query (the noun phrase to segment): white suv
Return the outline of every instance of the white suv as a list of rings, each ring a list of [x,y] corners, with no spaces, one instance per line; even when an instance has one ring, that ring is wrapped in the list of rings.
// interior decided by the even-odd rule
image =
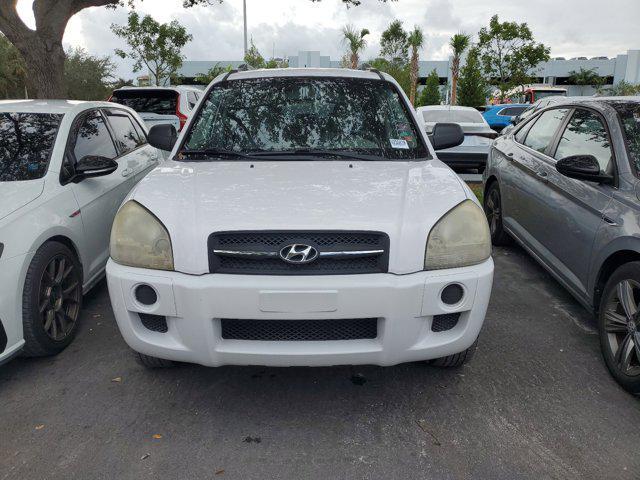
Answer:
[[[83,294],[102,277],[108,256],[109,233],[116,210],[134,185],[158,162],[159,151],[147,143],[146,130],[137,114],[130,109],[103,102],[33,101],[0,101],[0,241],[0,364],[19,352],[34,356],[56,354],[70,343],[76,331]]]
[[[430,360],[441,366],[460,365],[471,357],[482,326],[491,290],[493,270],[488,225],[472,191],[445,165],[438,160],[407,99],[395,80],[378,72],[329,69],[288,69],[225,74],[214,80],[177,141],[172,127],[158,125],[150,130],[150,142],[159,148],[172,149],[171,159],[146,177],[124,203],[114,221],[107,275],[112,306],[122,335],[146,366],[164,366],[176,361],[218,366],[227,364],[272,366],[358,364],[392,365],[403,362]],[[460,144],[464,137],[458,125],[437,124],[431,140],[440,149]]]

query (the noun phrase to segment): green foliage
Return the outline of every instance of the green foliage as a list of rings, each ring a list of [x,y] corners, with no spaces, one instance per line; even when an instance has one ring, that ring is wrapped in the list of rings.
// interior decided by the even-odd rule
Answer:
[[[249,48],[244,58],[244,61],[247,66],[252,69],[263,69],[286,68],[288,67],[288,61],[279,59],[275,59],[265,60],[257,48],[252,39]]]
[[[598,90],[598,95],[621,96],[629,96],[640,95],[640,84],[632,84],[623,80],[615,85],[607,87],[603,87]]]
[[[410,79],[410,64],[398,64],[387,60],[383,58],[378,58],[369,62],[370,67],[389,74],[396,80],[407,95],[410,95],[411,82]]]
[[[483,27],[478,34],[479,38],[478,48],[480,61],[486,76],[495,82],[500,91],[501,101],[505,98],[508,91],[532,81],[528,72],[542,62],[549,60],[549,48],[540,43],[536,43],[530,29],[526,23],[506,22],[500,22],[498,16],[494,15],[490,21],[489,27]]]
[[[185,28],[175,20],[169,23],[160,24],[148,14],[141,18],[136,11],[129,12],[127,25],[122,26],[114,24],[110,27],[116,35],[126,41],[129,46],[129,52],[117,49],[116,54],[122,58],[131,58],[134,62],[134,72],[140,71],[144,65],[148,68],[157,85],[164,85],[181,66],[184,58],[181,52],[183,47],[192,39],[192,35],[188,34]]]
[[[358,31],[351,25],[343,26],[343,43],[347,44],[349,51],[348,64],[350,68],[357,69],[359,62],[359,54],[366,46],[365,36],[369,35],[370,31],[366,28]]]
[[[199,74],[195,77],[195,81],[200,84],[209,84],[210,82],[221,74],[232,70],[231,66],[224,67],[217,63],[204,74]]]
[[[419,27],[415,26],[413,31],[408,35],[408,45],[411,51],[410,66],[409,65],[410,73],[410,95],[409,95],[412,105],[415,105],[418,79],[419,73],[419,50],[424,46],[424,35],[422,31]]]
[[[402,22],[398,20],[394,20],[382,34],[380,41],[381,50],[380,52],[380,56],[389,62],[398,65],[404,65],[408,63],[409,55],[409,36],[402,26]]]
[[[581,87],[581,95],[585,94],[584,93],[584,88],[587,86],[592,86],[598,88],[604,84],[604,78],[599,76],[596,69],[585,69],[581,67],[578,71],[573,70],[569,72],[569,81],[570,83]]]
[[[441,95],[439,77],[435,69],[427,76],[425,86],[420,93],[416,106],[439,105],[441,102]]]
[[[27,72],[24,60],[16,48],[7,39],[4,35],[0,34],[0,98],[25,98],[26,94],[26,82]]]
[[[477,49],[473,48],[469,51],[465,65],[460,72],[460,77],[457,84],[457,104],[462,106],[477,107],[485,105],[489,88],[488,84],[483,75],[478,55]]]
[[[109,56],[97,57],[90,55],[82,48],[76,47],[67,52],[64,69],[64,81],[67,98],[78,100],[105,100],[109,95],[112,89],[113,75],[115,67]]]

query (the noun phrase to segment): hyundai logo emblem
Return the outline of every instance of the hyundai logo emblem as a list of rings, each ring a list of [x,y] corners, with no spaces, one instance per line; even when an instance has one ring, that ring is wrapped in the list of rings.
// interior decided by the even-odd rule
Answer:
[[[284,247],[280,250],[279,255],[281,259],[288,263],[295,264],[305,264],[310,263],[317,259],[319,255],[319,253],[317,249],[311,246],[303,244],[292,244]]]

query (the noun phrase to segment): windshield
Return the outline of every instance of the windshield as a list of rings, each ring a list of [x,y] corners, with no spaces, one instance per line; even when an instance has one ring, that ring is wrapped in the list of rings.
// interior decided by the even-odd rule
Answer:
[[[428,157],[428,152],[416,129],[405,104],[391,84],[377,80],[334,78],[263,78],[257,79],[228,81],[213,87],[196,118],[183,146],[185,151],[222,151],[249,154],[282,154],[323,152],[328,156],[333,152],[347,152],[370,155],[370,159],[414,159]]]
[[[123,90],[115,91],[110,101],[116,103],[124,105],[131,108],[137,112],[144,113],[152,113],[162,115],[176,115],[177,109],[178,93],[171,90],[143,90],[132,89],[128,90]]]
[[[40,178],[46,173],[51,153],[57,134],[60,123],[63,115],[38,113],[12,113],[2,112],[0,116],[0,182],[30,180]]]
[[[439,109],[426,109],[421,112],[425,122],[432,123],[484,123],[482,115],[477,110],[461,110],[455,109],[451,110]]]
[[[637,175],[640,171],[640,102],[627,102],[615,101],[610,103],[617,111],[620,116],[631,161],[634,164]]]

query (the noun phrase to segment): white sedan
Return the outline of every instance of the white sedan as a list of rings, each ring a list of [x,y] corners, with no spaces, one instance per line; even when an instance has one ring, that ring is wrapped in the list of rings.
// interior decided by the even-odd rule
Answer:
[[[287,69],[224,74],[210,85],[177,142],[173,126],[157,125],[150,130],[150,142],[159,148],[173,149],[171,159],[146,177],[125,201],[114,221],[107,275],[113,310],[122,335],[147,367],[166,366],[173,360],[212,366],[226,365],[315,366],[343,364],[389,365],[429,359],[442,366],[458,366],[471,359],[484,319],[492,284],[493,266],[487,220],[473,193],[448,167],[438,160],[404,93],[392,77],[375,72],[338,69]],[[451,147],[464,141],[459,125],[438,124],[431,138],[437,148]]]
[[[145,127],[138,115],[131,109],[104,102],[38,101],[0,101],[0,252],[0,364],[20,352],[32,356],[55,355],[71,342],[76,332],[83,294],[103,276],[108,254],[110,228],[117,209],[132,188],[159,160],[159,151],[147,143]]]

